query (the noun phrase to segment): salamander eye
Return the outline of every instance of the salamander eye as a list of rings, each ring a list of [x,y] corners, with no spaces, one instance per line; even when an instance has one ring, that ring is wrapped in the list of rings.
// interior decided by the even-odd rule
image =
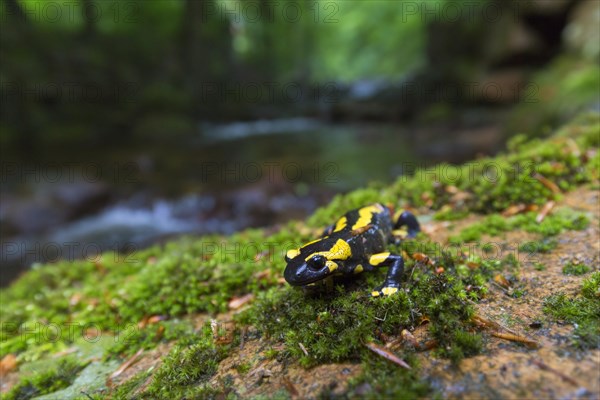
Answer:
[[[325,266],[327,259],[322,255],[316,255],[308,260],[308,267],[313,270],[320,270]]]

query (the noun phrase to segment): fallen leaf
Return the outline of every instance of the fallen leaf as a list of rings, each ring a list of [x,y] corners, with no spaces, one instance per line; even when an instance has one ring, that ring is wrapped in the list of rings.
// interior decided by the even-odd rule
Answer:
[[[0,376],[4,376],[9,372],[16,368],[17,364],[17,360],[15,355],[11,353],[10,353],[6,355],[0,361]]]
[[[527,210],[527,205],[523,204],[524,203],[520,203],[518,204],[512,205],[505,209],[501,214],[506,217],[515,215],[523,212]]]
[[[499,274],[498,274],[494,277],[494,281],[499,285],[504,288],[508,288],[510,287],[510,283],[509,282],[503,275]]]
[[[429,265],[433,265],[434,263],[426,254],[422,253],[413,253],[412,256],[413,259],[419,262]]]
[[[412,333],[405,329],[403,329],[401,333],[402,338],[404,342],[409,344],[413,346],[416,349],[420,349],[420,345]]]
[[[268,269],[261,271],[254,274],[254,278],[257,280],[262,280],[268,278],[272,272]]]
[[[229,309],[235,310],[240,308],[254,299],[254,294],[250,293],[240,297],[235,297],[229,301],[228,305]]]
[[[421,346],[421,350],[430,350],[438,346],[438,341],[434,339],[431,340],[427,341]]]

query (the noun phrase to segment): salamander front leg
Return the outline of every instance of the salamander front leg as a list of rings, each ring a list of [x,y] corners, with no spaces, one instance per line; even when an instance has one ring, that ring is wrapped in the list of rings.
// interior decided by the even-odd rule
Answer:
[[[405,225],[408,229],[406,237],[411,238],[415,237],[420,231],[420,225],[414,214],[408,211],[402,211],[398,213],[397,221],[394,226],[394,230],[400,230]]]
[[[372,255],[369,259],[369,264],[376,267],[383,266],[389,267],[386,278],[383,284],[374,289],[371,294],[374,297],[391,295],[397,292],[401,285],[401,280],[404,269],[404,264],[402,256],[394,254],[390,254],[389,252],[385,252]]]

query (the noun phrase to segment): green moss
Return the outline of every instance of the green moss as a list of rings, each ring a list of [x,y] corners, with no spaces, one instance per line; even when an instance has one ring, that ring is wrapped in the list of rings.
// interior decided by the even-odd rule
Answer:
[[[583,296],[589,299],[600,298],[600,272],[596,271],[589,278],[584,280],[582,287],[582,292]]]
[[[107,351],[107,359],[118,357],[128,357],[133,355],[140,349],[148,350],[153,348],[160,343],[166,343],[189,335],[193,333],[193,327],[190,322],[175,320],[173,321],[164,321],[141,328],[135,327],[130,327],[116,336],[113,344]]]
[[[466,294],[461,284],[457,283],[452,285],[449,295],[445,296],[436,295],[432,297],[426,306],[425,313],[430,319],[431,323],[430,327],[430,331],[433,337],[438,343],[437,351],[439,355],[450,358],[454,362],[458,362],[466,355],[474,355],[474,348],[470,342],[464,340],[464,336],[461,334],[468,325],[468,321],[470,321],[473,314],[473,308],[466,303]],[[442,283],[445,279],[434,278],[435,282],[433,286],[434,290],[441,290],[441,285],[446,285],[446,283]],[[451,283],[454,279],[450,277],[446,279]]]
[[[600,178],[600,152],[596,152],[588,161],[584,168],[583,172],[585,176],[589,177],[589,179],[596,182],[591,184],[590,187],[594,190],[600,189],[600,185],[597,183]]]
[[[495,244],[491,243],[484,243],[480,245],[482,251],[487,254],[494,252],[496,248]]]
[[[148,315],[180,315],[198,311],[221,312],[226,311],[228,302],[233,296],[243,294],[249,289],[256,288],[256,284],[252,280],[252,275],[273,263],[254,259],[255,254],[267,249],[265,236],[259,230],[248,231],[226,238],[214,236],[205,237],[201,240],[171,243],[167,245],[162,256],[153,267],[143,269],[136,278],[125,284],[122,290],[128,294],[121,298],[120,309],[122,317],[135,322]],[[282,254],[281,242],[274,242],[272,246],[279,245],[273,249]],[[234,269],[236,274],[228,273]]]
[[[584,264],[574,261],[569,261],[563,268],[562,270],[563,274],[568,275],[583,275],[591,271],[591,268]]]
[[[364,344],[374,340],[381,334],[389,335],[396,334],[404,328],[411,329],[418,324],[420,319],[426,317],[430,322],[430,332],[443,348],[461,347],[466,343],[456,340],[455,332],[468,326],[473,310],[466,300],[468,296],[463,281],[450,274],[434,275],[416,269],[406,284],[407,290],[402,290],[393,296],[384,298],[372,298],[369,291],[383,279],[385,271],[368,275],[365,279],[343,285],[339,284],[330,292],[325,289],[308,292],[293,288],[275,288],[259,294],[254,307],[241,317],[241,322],[250,323],[272,339],[286,343],[285,356],[299,361],[301,365],[308,367],[323,363],[362,359],[366,350]],[[469,349],[463,354],[473,354]],[[472,279],[468,273],[465,279]]]
[[[523,230],[530,233],[537,233],[546,238],[557,235],[566,230],[581,230],[586,229],[589,225],[590,221],[586,213],[580,212],[567,207],[560,207],[553,213],[548,216],[539,224],[536,220],[536,213],[531,213],[523,214],[513,217],[512,221],[512,227]]]
[[[213,312],[226,311],[228,300],[237,295],[262,291],[265,286],[275,285],[285,250],[298,244],[299,233],[291,226],[283,233],[276,234],[267,239],[260,230],[249,230],[229,237],[207,236],[201,240],[186,238],[142,251],[127,259],[122,256],[108,253],[95,263],[83,261],[58,263],[49,268],[37,267],[2,293],[3,303],[1,345],[2,354],[21,352],[32,346],[43,344],[22,333],[26,327],[45,326],[50,322],[66,329],[71,323],[80,330],[87,326],[93,326],[105,332],[127,332],[131,334],[130,344],[138,343],[147,349],[153,333],[136,329],[139,322],[151,316],[170,318],[196,312]],[[68,335],[62,335],[54,345],[73,343]],[[259,277],[257,272],[271,270],[267,276]],[[138,348],[130,347],[129,352],[134,353]]]
[[[115,400],[130,400],[135,398],[134,393],[141,388],[151,375],[148,371],[142,371],[131,378],[126,382],[120,385],[113,390],[110,394],[110,399]]]
[[[471,225],[463,229],[460,234],[449,238],[449,243],[462,243],[475,242],[481,239],[483,234],[486,234],[490,236],[497,236],[501,233],[510,230],[510,226],[507,222],[505,218],[498,214],[494,214],[485,218],[483,221]]]
[[[535,242],[531,242],[524,244],[522,250],[529,251],[548,251],[556,245],[556,241],[549,240],[550,237],[555,236],[566,230],[584,230],[589,224],[589,219],[585,213],[577,211],[567,207],[560,207],[556,212],[546,217],[540,224],[536,221],[537,213],[532,212],[521,214],[508,218],[495,214],[486,217],[481,221],[473,224],[463,229],[459,234],[449,237],[449,242],[455,244],[475,242],[480,241],[483,235],[498,236],[505,232],[516,230],[521,230],[531,233],[541,234],[542,240]],[[530,243],[537,243],[537,249],[533,249],[534,244]]]
[[[570,298],[563,293],[554,294],[546,298],[544,302],[544,312],[558,320],[567,322],[576,325],[573,335],[573,344],[581,349],[596,348],[600,348],[600,298],[597,294],[600,289],[600,272],[596,272],[588,279],[584,280],[581,291],[582,295],[574,298]]]
[[[207,324],[198,335],[191,335],[181,340],[170,352],[154,375],[151,383],[144,392],[144,396],[156,399],[195,398],[205,398],[219,393],[219,389],[209,386],[208,381],[216,372],[220,361],[225,357],[231,345],[218,345],[214,342],[212,328]]]
[[[509,253],[505,258],[504,256],[503,262],[504,264],[509,266],[513,269],[517,269],[520,267],[520,263],[518,259],[513,253]]]
[[[2,293],[3,302],[2,325],[2,354],[24,350],[32,346],[54,343],[57,347],[63,344],[72,344],[73,338],[81,337],[80,333],[87,327],[93,327],[103,330],[116,327],[120,320],[105,295],[123,284],[127,276],[134,275],[142,265],[140,262],[123,262],[122,257],[109,253],[105,253],[97,263],[82,261],[57,263],[49,267],[37,266]],[[25,333],[35,329],[43,331],[50,323],[64,332],[72,330],[78,334],[72,335],[61,335],[58,341],[40,340]],[[114,261],[119,257],[122,261]]]
[[[532,241],[523,243],[519,245],[519,251],[525,252],[529,254],[542,253],[547,253],[556,248],[558,241],[554,239],[547,238],[537,241]]]
[[[337,361],[358,357],[365,341],[373,340],[376,316],[383,319],[384,311],[380,315],[368,306],[369,300],[365,294],[355,291],[348,296],[340,295],[341,286],[337,286],[335,292],[318,294],[308,297],[299,290],[288,288],[281,290],[273,289],[259,296],[253,312],[248,321],[258,327],[263,332],[277,341],[281,340],[286,343],[285,356],[300,360],[301,364],[307,367],[324,362]],[[308,352],[307,356],[302,347]]]
[[[453,362],[457,362],[466,357],[479,354],[483,349],[483,339],[480,333],[470,332],[460,330],[455,330],[453,341],[456,344],[449,348],[439,351],[446,354]]]
[[[248,362],[243,362],[241,363],[236,365],[236,369],[238,372],[239,373],[243,375],[250,371],[252,364]]]
[[[348,394],[348,398],[359,398],[374,399],[389,398],[406,399],[429,398],[437,399],[442,398],[441,393],[437,392],[431,384],[423,379],[419,374],[416,358],[411,353],[405,352],[399,356],[406,361],[413,368],[410,370],[405,370],[375,354],[369,353],[365,355],[362,367],[362,374],[358,377],[351,379]],[[323,393],[321,398],[332,398],[327,393]]]
[[[543,271],[547,268],[546,267],[544,264],[537,262],[534,265],[534,269],[538,271]]]
[[[252,400],[288,400],[292,399],[292,398],[287,390],[283,389],[279,389],[273,393],[269,393],[268,395],[263,394],[254,396],[253,395]]]
[[[440,221],[453,221],[463,219],[470,213],[466,210],[461,210],[457,211],[449,207],[443,208],[434,215],[434,219]]]
[[[547,297],[544,302],[544,311],[555,317],[556,319],[571,323],[577,323],[582,321],[594,314],[594,309],[593,304],[584,298],[570,298],[563,293],[559,293]]]
[[[55,392],[70,386],[77,376],[78,373],[87,365],[71,358],[67,358],[58,362],[56,367],[34,374],[33,376],[24,378],[7,393],[3,398],[7,400],[13,400],[28,399],[38,396]]]

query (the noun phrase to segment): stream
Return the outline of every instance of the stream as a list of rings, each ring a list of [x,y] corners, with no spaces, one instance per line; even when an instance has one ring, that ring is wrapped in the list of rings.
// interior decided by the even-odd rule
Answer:
[[[407,127],[390,124],[331,125],[305,118],[292,118],[267,121],[238,122],[221,125],[200,124],[198,135],[159,144],[149,143],[132,148],[80,150],[31,165],[20,162],[5,162],[2,173],[3,182],[0,207],[0,223],[2,227],[2,257],[3,287],[32,264],[82,258],[94,261],[102,251],[111,249],[128,253],[181,234],[231,233],[244,228],[267,226],[304,218],[335,195],[374,181],[392,182],[396,177],[428,162],[427,156],[415,148],[415,134]]]

